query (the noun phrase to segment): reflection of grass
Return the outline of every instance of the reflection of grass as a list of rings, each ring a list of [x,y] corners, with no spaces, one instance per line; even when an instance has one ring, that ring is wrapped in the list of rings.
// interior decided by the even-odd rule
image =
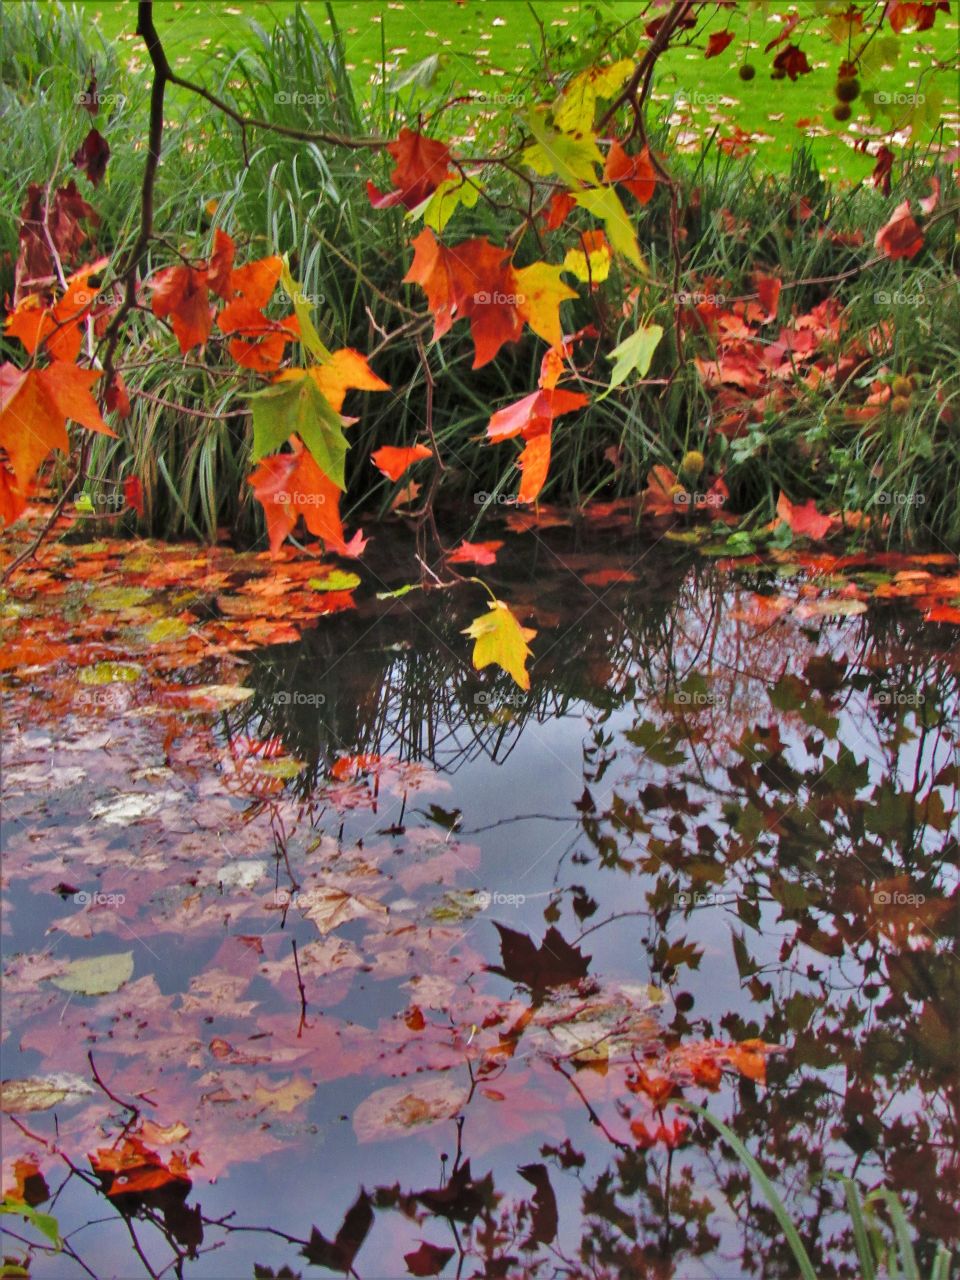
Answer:
[[[885,1188],[863,1196],[851,1178],[840,1177],[861,1271],[862,1280],[878,1280],[881,1276],[894,1280],[921,1280],[921,1274],[913,1243],[910,1225],[899,1197]],[[770,1205],[797,1263],[801,1280],[818,1280],[817,1273],[804,1246],[798,1229],[776,1189],[757,1161],[729,1126],[705,1109],[690,1103],[679,1103],[712,1125],[735,1152]],[[929,1275],[931,1280],[949,1280],[953,1253],[940,1242]],[[886,1229],[877,1209],[881,1206],[885,1209],[889,1224]]]

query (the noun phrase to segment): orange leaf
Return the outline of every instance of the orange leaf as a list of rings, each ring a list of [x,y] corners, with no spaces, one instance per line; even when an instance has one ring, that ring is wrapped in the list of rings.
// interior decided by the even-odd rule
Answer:
[[[553,230],[557,229],[576,206],[576,201],[568,192],[558,191],[552,196],[543,222],[548,229]]]
[[[264,457],[248,478],[255,496],[264,508],[271,552],[275,554],[285,539],[293,530],[301,516],[310,532],[322,539],[327,548],[346,555],[358,555],[364,545],[359,534],[349,543],[345,543],[339,512],[339,488],[328,479],[296,436],[291,436],[293,452]]]
[[[622,184],[642,205],[648,203],[654,194],[657,181],[657,173],[650,156],[649,148],[645,147],[636,156],[629,156],[619,141],[614,140],[607,154],[604,167],[604,181]]]
[[[67,452],[69,448],[66,427],[67,418],[110,437],[115,435],[102,418],[89,388],[101,377],[99,370],[84,370],[64,361],[54,361],[48,368],[20,371],[8,364],[0,366],[0,444],[6,451],[18,488],[25,494],[50,450],[57,449]]]
[[[517,499],[520,504],[534,502],[542,489],[548,473],[551,451],[551,430],[549,425],[543,432],[529,439],[519,457],[518,464],[521,471],[521,482]]]
[[[0,461],[0,524],[11,524],[22,515],[27,505],[25,497],[17,485],[15,476],[3,461]]]
[[[371,370],[365,357],[353,349],[343,348],[332,353],[330,359],[309,369],[310,374],[326,399],[337,412],[341,410],[347,389],[372,391],[387,391],[391,388]]]
[[[217,227],[215,232],[214,251],[209,263],[207,274],[208,288],[228,302],[233,294],[232,276],[235,248],[232,238]]]
[[[647,475],[647,486],[642,496],[642,509],[644,513],[657,516],[677,515],[677,505],[674,500],[679,483],[675,473],[664,465],[655,465]]]
[[[426,137],[403,127],[396,142],[388,144],[387,149],[397,163],[391,174],[392,191],[381,193],[371,181],[366,184],[372,207],[379,209],[388,208],[401,203],[408,209],[414,209],[430,196],[444,179],[452,175],[449,169],[451,156],[446,144]]]
[[[209,302],[205,271],[184,265],[163,269],[151,282],[153,290],[152,307],[154,314],[162,319],[169,317],[181,350],[184,354],[195,346],[204,344],[208,339],[212,324],[212,308]]]
[[[230,285],[234,295],[239,294],[255,308],[261,308],[266,305],[272,295],[283,269],[282,258],[274,255],[250,262],[242,267],[233,269],[230,275]],[[226,253],[226,246],[221,246],[222,250]]]
[[[420,444],[410,447],[399,447],[385,446],[371,454],[371,460],[381,473],[392,481],[396,481],[416,462],[433,455],[431,449],[424,445]]]
[[[801,505],[794,505],[781,491],[776,508],[778,521],[786,523],[795,535],[819,540],[826,536],[832,525],[831,518],[818,512],[812,499]]]
[[[542,431],[544,423],[551,425],[555,418],[581,408],[588,403],[588,397],[582,393],[553,388],[546,388],[535,392],[493,414],[488,424],[487,435],[491,441],[501,441],[522,434],[527,438]]]

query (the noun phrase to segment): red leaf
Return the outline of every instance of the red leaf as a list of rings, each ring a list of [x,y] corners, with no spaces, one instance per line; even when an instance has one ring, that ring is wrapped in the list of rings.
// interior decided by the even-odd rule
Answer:
[[[103,178],[110,155],[110,148],[106,140],[95,128],[91,128],[83,142],[71,158],[73,163],[85,173],[93,186],[97,187]]]
[[[791,81],[796,81],[799,76],[810,73],[812,70],[804,53],[798,46],[791,44],[781,51],[774,60],[773,65],[775,69],[783,71],[790,77]]]
[[[418,1277],[423,1277],[439,1275],[454,1255],[455,1250],[431,1244],[427,1242],[422,1242],[416,1251],[404,1255],[404,1260],[411,1275]]]
[[[126,478],[123,482],[123,490],[126,506],[135,511],[138,517],[142,518],[144,514],[144,498],[142,484],[139,477],[132,476]]]
[[[545,226],[551,230],[558,229],[572,210],[576,207],[576,201],[567,191],[557,191],[551,198],[544,220]]]
[[[894,211],[890,219],[876,234],[874,244],[884,255],[894,260],[902,258],[912,259],[923,247],[924,240],[922,232],[910,212],[909,201],[904,201]]]
[[[876,163],[872,173],[873,187],[881,189],[885,196],[890,195],[891,181],[891,175],[894,158],[894,152],[882,144],[876,154]]]
[[[391,174],[392,191],[382,194],[371,181],[367,183],[368,195],[374,208],[381,209],[400,204],[412,210],[430,196],[445,178],[452,175],[450,169],[451,155],[445,144],[403,127],[396,142],[388,144],[387,149],[397,162]]]
[[[207,272],[207,282],[209,289],[228,302],[233,295],[232,277],[235,248],[232,238],[217,227],[215,232],[213,253],[210,260]]]
[[[758,272],[754,278],[762,313],[759,318],[761,323],[768,323],[776,318],[781,288],[781,281],[778,277],[764,275]]]
[[[339,489],[324,474],[297,437],[292,436],[293,452],[265,457],[248,478],[255,496],[264,508],[271,552],[275,554],[284,540],[293,530],[301,516],[310,531],[322,540],[327,548],[343,555],[357,555],[362,551],[363,541],[358,533],[350,543],[345,543],[339,512]]]
[[[108,411],[117,412],[120,418],[124,419],[129,416],[131,408],[130,401],[125,382],[120,373],[114,373],[106,392],[105,404]]]
[[[828,533],[832,524],[831,518],[818,512],[813,501],[809,500],[803,505],[795,505],[781,492],[777,505],[778,522],[785,522],[795,535],[820,540]]]
[[[447,556],[448,563],[473,563],[484,566],[488,566],[495,563],[497,551],[503,546],[503,542],[499,540],[491,540],[483,542],[473,543],[465,540]]]
[[[371,460],[384,476],[395,482],[416,462],[432,456],[432,450],[424,445],[419,444],[409,447],[399,447],[385,446],[371,454]]]
[[[728,30],[720,31],[710,35],[705,56],[708,59],[717,56],[723,52],[734,39],[734,33]]]

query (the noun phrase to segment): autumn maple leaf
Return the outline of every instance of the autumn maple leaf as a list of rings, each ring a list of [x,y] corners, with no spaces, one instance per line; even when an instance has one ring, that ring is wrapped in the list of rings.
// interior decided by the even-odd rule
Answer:
[[[395,482],[416,462],[432,456],[432,450],[425,445],[419,444],[414,446],[404,447],[385,446],[371,454],[371,461],[384,476]]]
[[[812,70],[804,52],[796,45],[790,44],[777,55],[773,62],[774,69],[785,72],[792,81],[796,81],[799,76],[810,73]]]
[[[18,489],[26,495],[39,468],[51,450],[69,451],[65,421],[71,420],[94,431],[111,436],[116,436],[102,417],[90,389],[101,375],[99,370],[85,370],[65,361],[54,361],[50,366],[22,371],[9,364],[0,365],[0,446],[5,450]]]
[[[202,345],[207,341],[212,327],[213,311],[208,295],[206,270],[185,265],[163,269],[151,282],[153,291],[152,304],[153,313],[161,319],[169,318],[181,351],[184,355],[195,346]]]
[[[607,154],[604,166],[604,179],[608,182],[618,183],[626,188],[642,205],[647,204],[653,196],[657,181],[657,174],[650,155],[649,148],[645,147],[637,154],[633,156],[628,155],[619,141],[614,139]]]
[[[525,663],[531,652],[528,641],[536,635],[536,630],[522,627],[507,605],[499,600],[493,600],[489,611],[473,620],[463,633],[475,640],[473,664],[478,671],[491,664],[497,664],[510,675],[520,687],[526,690],[530,689],[530,679]]]
[[[722,53],[734,39],[734,32],[727,30],[715,32],[710,35],[704,57],[708,59],[715,57]]]
[[[781,491],[777,504],[777,512],[778,522],[786,523],[794,534],[817,540],[824,538],[831,528],[833,522],[831,518],[818,512],[812,499],[801,505],[794,505]]]
[[[383,194],[371,181],[366,184],[372,206],[377,209],[389,208],[402,203],[406,209],[414,209],[430,196],[444,180],[455,176],[450,169],[451,156],[447,145],[406,128],[402,128],[397,141],[388,144],[387,149],[397,163],[391,174],[392,190]]]
[[[103,258],[86,266],[69,276],[62,296],[57,301],[48,301],[44,295],[34,294],[22,298],[15,309],[7,318],[5,325],[7,333],[19,339],[29,353],[33,355],[42,343],[53,359],[75,361],[80,352],[83,338],[83,324],[97,300],[97,291],[90,286],[90,277],[100,272],[110,260]]]
[[[347,556],[359,555],[364,545],[360,532],[349,543],[345,542],[339,511],[339,488],[324,473],[296,436],[291,438],[292,452],[275,454],[264,458],[248,479],[255,496],[264,508],[271,553],[276,554],[284,540],[293,530],[301,516],[309,530],[323,541],[327,548]]]
[[[909,201],[904,201],[894,211],[890,219],[876,234],[874,243],[876,248],[886,256],[894,260],[902,258],[911,259],[922,249],[924,242],[923,233],[911,214]]]

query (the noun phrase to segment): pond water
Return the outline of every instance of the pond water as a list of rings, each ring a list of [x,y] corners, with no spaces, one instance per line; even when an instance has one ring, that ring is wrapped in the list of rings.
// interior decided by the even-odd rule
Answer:
[[[777,1221],[735,1153],[684,1102],[702,1105],[729,1124],[775,1181],[822,1276],[859,1276],[835,1171],[896,1190],[908,1208],[922,1262],[958,1236],[958,657],[953,626],[931,625],[894,598],[847,612],[850,594],[800,557],[740,568],[694,559],[682,546],[604,545],[559,529],[509,543],[483,576],[537,634],[529,693],[492,668],[475,673],[463,634],[482,596],[472,585],[377,601],[375,591],[400,585],[391,534],[359,570],[364,586],[295,642],[247,644],[240,626],[252,560],[207,551],[188,564],[191,595],[139,551],[101,548],[102,568],[125,586],[35,576],[17,606],[31,646],[6,695],[5,1079],[19,1081],[5,1117],[5,1183],[55,1217],[69,1248],[32,1252],[34,1277],[179,1275],[203,1280],[345,1273],[373,1280],[404,1276],[793,1278],[798,1272]],[[896,573],[891,558],[864,559],[845,576],[865,593]],[[8,1217],[7,1256],[42,1238],[25,1220]],[[188,632],[155,630],[178,610],[190,614]],[[261,595],[282,623],[289,600]]]

